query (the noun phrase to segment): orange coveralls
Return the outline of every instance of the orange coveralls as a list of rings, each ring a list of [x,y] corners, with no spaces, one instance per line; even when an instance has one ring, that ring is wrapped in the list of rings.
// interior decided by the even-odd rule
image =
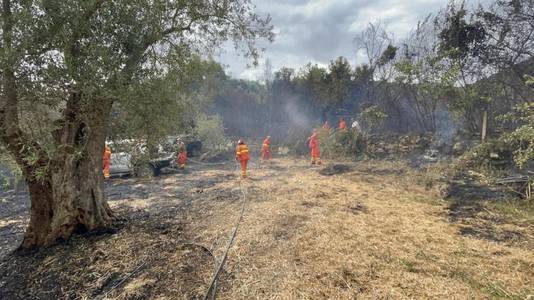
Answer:
[[[181,150],[178,155],[177,158],[177,163],[181,169],[185,168],[185,167],[187,160],[187,151],[185,150]]]
[[[270,150],[270,140],[271,139],[267,138],[263,141],[262,148],[262,152],[261,152],[263,161],[264,160],[268,160],[272,159],[272,154]]]
[[[309,143],[309,147],[311,150],[311,163],[314,164],[321,164],[320,153],[319,143],[317,133],[315,133],[310,137],[308,139]]]
[[[104,150],[103,157],[103,170],[104,178],[106,178],[106,179],[110,177],[111,156],[111,149],[106,145]]]
[[[244,143],[242,143],[237,146],[236,153],[236,159],[240,162],[242,179],[247,177],[247,166],[249,158],[249,151],[248,146]]]

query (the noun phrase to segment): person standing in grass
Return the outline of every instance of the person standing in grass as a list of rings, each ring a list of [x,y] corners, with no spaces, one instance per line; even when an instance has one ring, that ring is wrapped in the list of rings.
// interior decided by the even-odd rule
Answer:
[[[241,170],[241,177],[243,178],[247,178],[247,165],[250,158],[249,153],[249,151],[248,147],[244,141],[244,140],[240,139],[237,146],[236,153],[236,160],[240,162]]]
[[[344,118],[341,118],[339,124],[338,129],[341,130],[345,130],[346,128],[346,122]]]
[[[322,163],[320,157],[320,152],[318,134],[316,128],[313,132],[312,137],[311,135],[308,139],[308,143],[311,153],[311,164],[314,165],[314,164],[321,165]]]
[[[262,146],[261,157],[264,161],[266,161],[272,159],[272,154],[270,148],[271,141],[270,140],[270,136],[267,136],[263,142]]]
[[[112,152],[110,147],[106,144],[104,148],[103,157],[103,174],[105,179],[109,179],[111,177],[110,176],[111,156]]]
[[[180,169],[185,169],[185,167],[187,160],[187,152],[185,146],[181,147],[180,146],[179,152],[177,158],[177,163]]]

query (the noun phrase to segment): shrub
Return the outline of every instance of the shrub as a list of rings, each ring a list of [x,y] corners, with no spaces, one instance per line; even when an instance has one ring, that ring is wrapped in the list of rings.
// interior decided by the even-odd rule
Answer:
[[[205,149],[210,150],[220,151],[227,150],[228,142],[224,134],[224,130],[223,123],[222,119],[217,115],[213,116],[209,116],[204,114],[200,114],[196,120],[195,134],[199,137],[202,142]]]
[[[382,109],[375,105],[372,105],[362,110],[358,119],[362,120],[365,126],[368,130],[373,131],[380,129],[383,125],[388,116]]]
[[[283,144],[289,149],[289,154],[301,156],[299,155],[308,155],[309,151],[307,138],[312,134],[308,128],[298,127],[293,127],[288,129],[288,134]]]
[[[319,134],[320,138],[321,151],[325,157],[338,158],[342,157],[351,158],[355,158],[365,154],[367,149],[368,137],[355,129],[349,129],[345,130],[339,130],[330,134],[321,130]]]
[[[518,123],[519,125],[516,129],[508,133],[503,134],[501,141],[508,145],[509,148],[514,150],[513,154],[514,160],[518,167],[522,168],[529,162],[534,160],[534,103],[521,103],[523,104],[516,105],[511,113],[501,116],[501,120],[511,122]]]

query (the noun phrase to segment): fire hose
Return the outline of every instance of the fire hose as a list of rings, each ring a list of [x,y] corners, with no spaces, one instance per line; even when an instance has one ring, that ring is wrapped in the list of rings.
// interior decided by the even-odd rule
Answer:
[[[209,166],[226,165],[227,163],[228,162],[212,163],[207,163],[194,160],[190,158],[188,158],[189,161],[200,165]]]
[[[225,249],[225,251],[215,272],[210,283],[210,285],[203,299],[207,300],[211,292],[212,298],[210,299],[215,299],[216,294],[217,290],[217,283],[220,273],[223,268],[227,258],[229,250],[237,234],[238,229],[242,221],[244,214],[246,204],[247,200],[247,194],[248,190],[243,186],[243,181],[240,181],[240,189],[242,196],[242,204],[240,213],[229,240]],[[237,169],[239,165],[236,160]],[[215,261],[217,262],[217,258]]]

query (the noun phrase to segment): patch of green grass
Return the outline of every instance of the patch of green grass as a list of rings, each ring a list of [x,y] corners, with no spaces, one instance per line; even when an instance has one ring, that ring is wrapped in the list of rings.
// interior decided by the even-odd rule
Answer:
[[[492,299],[511,299],[516,300],[525,299],[529,299],[530,295],[530,292],[519,294],[508,291],[502,284],[494,282],[482,283],[474,279],[472,275],[465,271],[460,269],[452,269],[448,275],[450,277],[464,282],[468,285],[473,288],[481,291],[487,294]]]
[[[472,275],[465,271],[460,269],[454,269],[449,272],[448,277],[453,278],[464,282],[468,285],[475,289],[480,289],[482,288],[482,284],[475,280]]]
[[[403,267],[407,272],[416,273],[417,271],[416,267],[416,263],[413,261],[406,259],[401,259],[400,262]]]
[[[520,295],[507,291],[504,287],[497,283],[492,282],[485,284],[482,289],[482,291],[486,292],[488,294],[493,298],[511,299],[515,300],[528,299],[526,295]]]
[[[515,199],[516,200],[500,201],[489,201],[486,203],[487,207],[491,210],[513,218],[527,223],[534,224],[534,199],[527,200]]]

